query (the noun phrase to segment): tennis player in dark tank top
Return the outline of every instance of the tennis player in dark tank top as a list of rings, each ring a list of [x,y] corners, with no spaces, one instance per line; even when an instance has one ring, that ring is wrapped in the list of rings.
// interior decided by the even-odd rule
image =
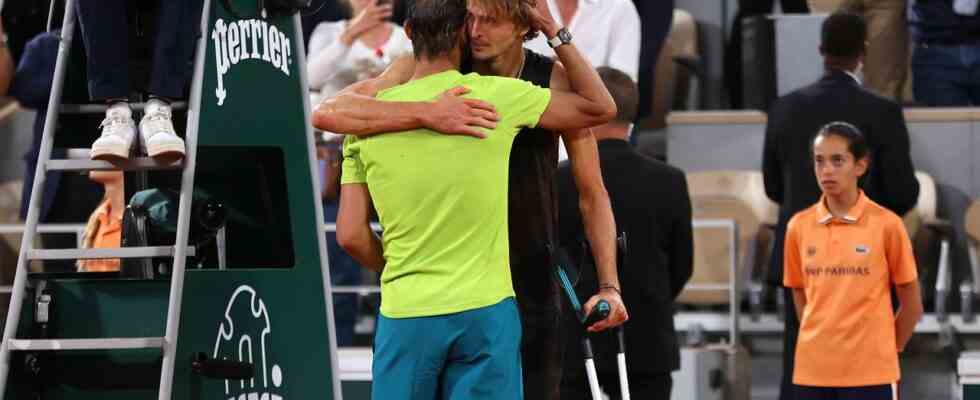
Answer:
[[[559,399],[561,377],[561,339],[560,330],[561,300],[548,258],[548,246],[557,244],[558,217],[556,176],[558,161],[558,134],[542,134],[538,128],[525,128],[517,136],[511,150],[509,173],[509,233],[511,268],[523,325],[522,356],[525,399]],[[462,66],[463,72],[476,72],[482,75],[510,76],[547,88],[553,85],[568,85],[563,68],[551,59],[524,48],[523,43],[537,35],[533,14],[522,8],[522,0],[470,0],[470,56]],[[562,133],[573,165],[578,164],[577,182],[581,185],[584,218],[591,227],[590,241],[601,271],[616,277],[615,254],[615,226],[609,201],[601,179],[595,139],[588,130]],[[606,298],[626,315],[618,291],[618,279],[610,279],[617,283],[602,290],[590,301],[594,303],[599,297]],[[544,11],[535,14],[551,19],[545,3],[541,1]],[[609,326],[618,324],[610,320]]]

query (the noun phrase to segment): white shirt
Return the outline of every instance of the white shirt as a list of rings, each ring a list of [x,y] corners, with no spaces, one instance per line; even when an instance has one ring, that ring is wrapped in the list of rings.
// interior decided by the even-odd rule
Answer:
[[[846,74],[850,76],[859,86],[863,86],[863,83],[861,77],[854,72],[847,70],[843,70]]]
[[[307,64],[310,89],[320,91],[321,96],[331,95],[356,82],[377,76],[389,65],[392,60],[400,55],[412,52],[412,45],[402,27],[390,23],[392,31],[388,41],[378,49],[370,48],[359,40],[355,40],[350,47],[346,45],[339,39],[346,28],[347,21],[320,23],[315,29],[309,41],[308,58]]]
[[[641,23],[639,15],[631,0],[578,0],[578,7],[567,28],[573,36],[573,42],[586,58],[594,67],[607,66],[623,71],[636,82],[638,77],[641,36]],[[554,53],[543,34],[526,43],[526,47],[546,56],[555,57]],[[550,11],[555,21],[563,21],[559,13],[555,0],[547,0]]]

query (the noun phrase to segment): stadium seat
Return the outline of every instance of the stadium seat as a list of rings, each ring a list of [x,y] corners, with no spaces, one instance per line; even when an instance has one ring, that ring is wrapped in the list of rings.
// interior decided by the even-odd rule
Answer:
[[[677,300],[681,304],[700,306],[724,305],[729,303],[729,286],[732,282],[731,271],[732,256],[736,264],[737,286],[741,292],[748,286],[751,304],[756,305],[761,299],[761,281],[752,277],[759,277],[765,268],[772,235],[767,227],[775,224],[778,207],[765,196],[761,172],[756,171],[711,171],[687,174],[687,180],[691,197],[694,222],[694,269],[692,278]],[[736,223],[737,237],[734,243],[731,239],[731,233],[723,226],[704,223],[708,220],[730,220]]]
[[[673,109],[686,109],[692,88],[691,80],[700,78],[702,72],[697,23],[694,18],[689,12],[679,9],[674,10],[672,28],[658,57],[654,71],[648,71],[654,74],[654,95],[652,104],[651,117],[640,124],[642,129],[663,129],[666,125],[666,115]]]
[[[965,218],[965,228],[968,240],[968,248],[970,267],[970,274],[972,278],[970,289],[974,296],[980,294],[980,278],[980,261],[978,261],[978,246],[980,246],[980,201],[974,201],[968,209]]]
[[[947,306],[949,298],[953,291],[953,273],[950,258],[950,248],[953,234],[950,222],[938,218],[938,195],[936,183],[930,175],[921,171],[916,171],[915,175],[919,183],[920,188],[916,206],[902,217],[913,245],[925,304],[931,303],[938,318],[943,319],[948,315]],[[967,287],[967,294],[972,304],[972,291]],[[965,316],[972,314],[967,306]]]

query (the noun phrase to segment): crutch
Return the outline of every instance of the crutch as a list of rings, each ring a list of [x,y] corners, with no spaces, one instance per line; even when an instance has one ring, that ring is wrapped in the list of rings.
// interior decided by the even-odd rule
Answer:
[[[630,395],[625,353],[625,347],[624,326],[621,325],[616,328],[617,344],[617,358],[618,374],[620,385],[621,400],[630,400]],[[623,231],[617,239],[618,250],[617,255],[617,264],[618,268],[624,268],[625,264],[624,261],[628,253],[628,246],[626,234]]]
[[[599,301],[588,316],[584,314],[572,284],[564,268],[560,263],[556,263],[555,268],[556,277],[583,326],[583,330],[595,323],[608,317],[611,310],[610,305],[604,300]],[[587,334],[583,334],[582,345],[587,375],[593,400],[601,400],[601,394],[594,359],[594,354]],[[618,345],[617,356],[618,373],[622,400],[629,400],[630,396],[625,358],[625,340],[623,326],[618,326],[616,332]],[[617,239],[618,250],[617,255],[617,265],[624,266],[623,261],[628,249],[626,235],[624,231]],[[550,254],[556,254],[552,250]]]
[[[567,296],[576,314],[583,325],[584,329],[596,322],[607,318],[610,312],[610,305],[604,300],[599,301],[588,316],[585,315],[580,303],[569,279],[564,269],[561,265],[555,265],[555,271],[560,285]],[[591,344],[587,334],[583,334],[581,343],[585,359],[585,366],[591,394],[593,400],[602,400],[594,359],[594,356]]]

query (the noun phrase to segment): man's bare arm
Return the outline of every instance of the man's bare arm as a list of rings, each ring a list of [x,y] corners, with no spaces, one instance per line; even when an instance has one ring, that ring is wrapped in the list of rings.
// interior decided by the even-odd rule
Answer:
[[[341,186],[341,197],[337,220],[337,243],[353,258],[364,267],[380,273],[385,265],[382,245],[380,239],[370,227],[370,217],[372,200],[366,184],[345,184]]]
[[[614,118],[617,110],[615,103],[602,82],[598,74],[573,43],[557,46],[555,51],[567,74],[568,90],[551,88],[552,98],[539,122],[539,126],[547,129],[559,131],[586,128],[606,123]],[[541,1],[529,14],[533,27],[539,30],[548,38],[556,37],[559,27],[552,18],[545,2]]]
[[[601,287],[611,286],[617,289],[602,289],[585,303],[585,312],[589,313],[594,305],[600,300],[606,300],[612,308],[611,316],[589,327],[589,331],[596,332],[617,326],[628,320],[628,314],[619,292],[621,287],[618,277],[616,258],[616,224],[608,195],[602,179],[596,140],[590,130],[584,129],[562,133],[562,138],[568,151],[574,180],[579,196],[579,206],[586,235],[594,257],[597,270],[598,282]]]
[[[493,106],[487,102],[459,97],[469,91],[463,87],[452,88],[433,102],[386,102],[375,99],[376,94],[382,90],[407,82],[414,72],[414,59],[403,57],[398,59],[379,77],[353,84],[332,97],[324,99],[314,110],[312,123],[317,129],[356,136],[368,136],[389,132],[395,132],[426,128],[449,134],[484,137],[484,133],[481,128],[494,129],[498,117]]]

